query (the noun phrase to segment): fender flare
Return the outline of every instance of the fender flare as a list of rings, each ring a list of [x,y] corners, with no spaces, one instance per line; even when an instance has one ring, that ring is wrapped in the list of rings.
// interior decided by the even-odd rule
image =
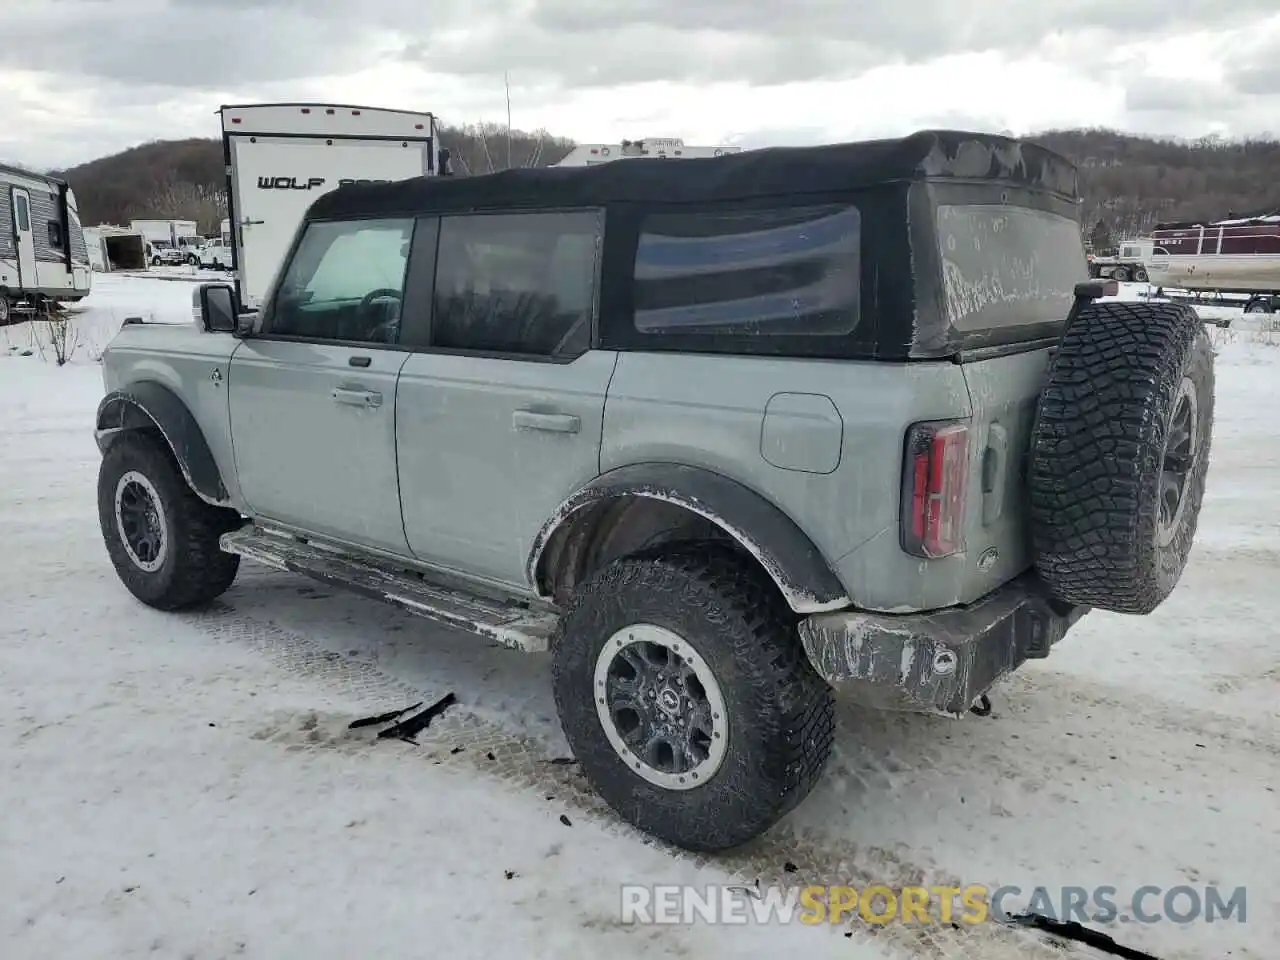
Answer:
[[[557,533],[568,530],[582,511],[608,501],[635,496],[673,504],[716,525],[761,564],[795,613],[807,615],[841,609],[852,604],[842,583],[809,537],[787,515],[761,495],[729,477],[701,468],[678,463],[657,462],[623,466],[600,475],[563,502],[535,537],[526,565],[527,578],[541,599],[550,600],[544,589],[543,560]]]
[[[183,401],[169,388],[155,381],[141,381],[106,395],[98,405],[96,417],[95,439],[99,449],[104,454],[118,436],[128,430],[155,428],[162,436],[172,452],[187,483],[202,500],[216,506],[229,506],[229,495],[216,461],[197,421]]]

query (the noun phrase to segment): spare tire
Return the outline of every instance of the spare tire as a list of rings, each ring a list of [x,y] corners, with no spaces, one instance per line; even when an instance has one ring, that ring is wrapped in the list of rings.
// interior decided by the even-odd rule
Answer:
[[[1032,439],[1029,482],[1034,561],[1042,578],[1061,600],[1120,613],[1149,614],[1170,594],[1181,576],[1194,538],[1207,475],[1214,397],[1213,351],[1202,321],[1188,305],[1165,303],[1094,302],[1085,306],[1068,328],[1050,364],[1046,386],[1039,399]]]

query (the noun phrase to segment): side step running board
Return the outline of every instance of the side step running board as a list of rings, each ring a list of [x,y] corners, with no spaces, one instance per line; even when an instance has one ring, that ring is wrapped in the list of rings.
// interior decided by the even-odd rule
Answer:
[[[548,649],[548,639],[557,622],[557,615],[513,603],[507,604],[433,583],[423,576],[370,560],[354,558],[320,546],[249,525],[220,537],[221,550],[390,603],[412,613],[468,631],[508,647],[537,653]]]

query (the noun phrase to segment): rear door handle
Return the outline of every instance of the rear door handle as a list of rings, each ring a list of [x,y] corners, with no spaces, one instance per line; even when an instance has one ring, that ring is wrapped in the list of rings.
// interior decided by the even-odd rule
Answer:
[[[513,426],[518,430],[535,430],[560,433],[578,433],[581,426],[580,418],[571,415],[543,413],[527,410],[516,410],[513,415]]]
[[[379,407],[382,403],[382,394],[378,392],[365,390],[342,388],[337,388],[332,391],[332,397],[335,402],[362,407]]]

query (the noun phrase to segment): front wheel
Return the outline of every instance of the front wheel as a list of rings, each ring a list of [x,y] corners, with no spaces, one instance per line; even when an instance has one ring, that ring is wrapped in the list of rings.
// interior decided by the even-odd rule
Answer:
[[[759,836],[803,800],[821,776],[835,735],[832,693],[807,661],[797,635],[795,618],[760,568],[720,548],[703,545],[624,558],[606,567],[579,589],[555,637],[553,674],[556,701],[564,733],[589,782],[619,815],[646,833],[690,851],[715,852],[736,847]]]
[[[163,441],[146,433],[125,434],[107,449],[99,469],[98,504],[101,531],[111,560],[121,581],[141,602],[158,609],[173,611],[199,606],[216,598],[230,587],[238,571],[240,557],[220,551],[219,537],[243,522],[236,512],[208,505],[192,492]]]

